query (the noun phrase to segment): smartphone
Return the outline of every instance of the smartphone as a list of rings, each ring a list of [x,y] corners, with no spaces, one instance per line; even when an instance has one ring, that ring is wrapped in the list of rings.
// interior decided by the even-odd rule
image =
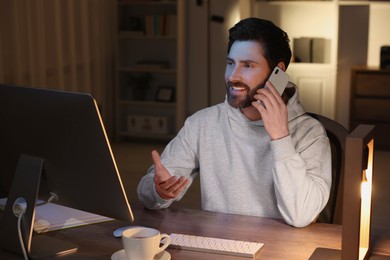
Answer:
[[[287,73],[286,73],[281,69],[277,66],[276,66],[272,72],[268,80],[271,82],[279,93],[281,96],[289,81],[289,77]]]

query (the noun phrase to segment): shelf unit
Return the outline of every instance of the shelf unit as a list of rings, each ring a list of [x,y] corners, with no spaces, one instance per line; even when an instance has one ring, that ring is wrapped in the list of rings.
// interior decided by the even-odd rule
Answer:
[[[145,0],[141,1],[127,0],[118,0],[116,13],[117,21],[116,67],[115,102],[116,125],[115,130],[117,141],[126,138],[132,138],[161,139],[168,140],[174,137],[183,124],[185,111],[185,91],[184,86],[185,78],[184,47],[185,49],[184,22],[185,0]]]

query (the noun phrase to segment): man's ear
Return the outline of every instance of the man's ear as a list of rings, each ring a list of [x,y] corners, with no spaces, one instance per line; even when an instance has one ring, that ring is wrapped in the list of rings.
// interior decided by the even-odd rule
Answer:
[[[285,63],[281,61],[276,65],[284,71],[286,70]]]

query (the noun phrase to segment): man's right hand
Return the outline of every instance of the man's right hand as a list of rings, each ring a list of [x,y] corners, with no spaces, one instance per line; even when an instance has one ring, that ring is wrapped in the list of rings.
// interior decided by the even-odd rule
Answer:
[[[152,157],[154,164],[155,171],[154,180],[156,190],[160,197],[164,199],[174,199],[185,189],[189,182],[189,180],[183,176],[181,177],[172,176],[161,162],[159,153],[155,149],[152,152]]]

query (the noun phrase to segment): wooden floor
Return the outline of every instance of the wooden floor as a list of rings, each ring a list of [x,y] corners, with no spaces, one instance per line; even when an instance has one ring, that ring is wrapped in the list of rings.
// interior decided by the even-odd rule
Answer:
[[[146,172],[152,161],[150,153],[154,149],[161,152],[166,144],[160,143],[144,143],[124,142],[122,143],[116,143],[112,144],[114,155],[116,159],[121,176],[131,202],[138,203],[138,199],[136,193],[136,188],[140,179]],[[372,224],[373,228],[390,230],[390,151],[384,151],[376,150],[374,157],[373,197],[372,208],[373,206],[372,219]],[[194,183],[184,198],[179,203],[172,205],[176,207],[200,208],[199,178]]]

